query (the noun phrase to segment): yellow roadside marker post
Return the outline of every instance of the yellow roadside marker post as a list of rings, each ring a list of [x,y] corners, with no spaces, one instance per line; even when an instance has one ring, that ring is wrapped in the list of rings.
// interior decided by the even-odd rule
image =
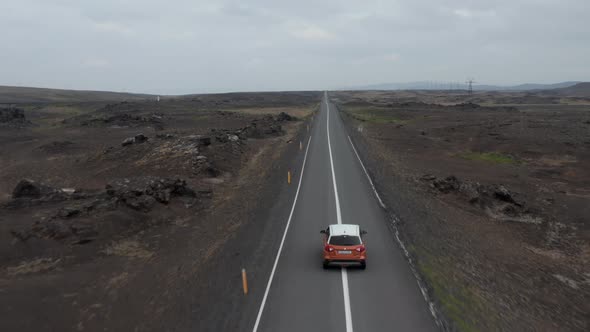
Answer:
[[[288,184],[292,183],[291,182],[291,173],[292,172],[288,171]]]
[[[242,272],[242,277],[243,289],[244,295],[248,294],[248,289],[247,278],[246,271],[243,267]]]

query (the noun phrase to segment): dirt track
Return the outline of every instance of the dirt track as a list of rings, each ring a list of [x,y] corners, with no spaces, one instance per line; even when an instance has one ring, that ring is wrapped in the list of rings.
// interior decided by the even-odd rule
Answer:
[[[376,92],[343,92],[333,94],[349,127],[349,132],[359,147],[389,207],[401,220],[399,226],[420,271],[430,285],[432,294],[454,326],[460,330],[586,330],[590,323],[588,319],[590,292],[590,225],[588,221],[590,192],[590,101],[580,97],[572,104],[558,100],[551,104],[531,104],[548,97],[544,94],[480,93],[473,96],[446,93]]]

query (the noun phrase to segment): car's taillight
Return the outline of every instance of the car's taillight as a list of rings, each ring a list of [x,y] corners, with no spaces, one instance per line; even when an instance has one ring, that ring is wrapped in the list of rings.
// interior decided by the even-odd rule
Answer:
[[[331,252],[335,249],[329,245],[326,245],[324,249],[326,251],[327,251]]]
[[[356,248],[357,253],[358,252],[362,252],[365,251],[365,246],[363,245],[364,246],[360,246]]]

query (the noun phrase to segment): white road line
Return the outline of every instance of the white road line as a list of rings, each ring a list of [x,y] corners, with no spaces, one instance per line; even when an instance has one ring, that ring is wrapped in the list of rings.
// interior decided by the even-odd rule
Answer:
[[[332,175],[335,197],[338,224],[342,224],[342,222],[340,206],[336,180],[331,146],[329,125],[330,113],[329,104],[327,94],[325,91],[325,96],[327,111],[327,133],[329,152]],[[344,304],[345,310],[346,332],[353,332],[353,328],[351,311],[348,281],[347,271],[346,267],[342,267],[341,273],[342,277],[343,290]]]
[[[434,319],[436,324],[440,327],[442,326],[442,322],[439,320],[434,303],[430,299],[426,288],[423,284],[422,278],[420,276],[417,272],[412,259],[405,245],[400,237],[399,230],[397,226],[398,222],[397,217],[393,216],[393,225],[395,237],[405,256],[409,264],[409,266],[416,280],[421,293],[423,297],[427,303],[429,307],[430,312]],[[386,206],[381,199],[357,151],[349,135],[348,137],[349,141],[365,173],[380,204],[382,208],[386,209]]]
[[[294,211],[298,198],[299,192],[301,185],[306,163],[309,148],[312,137],[310,135],[307,145],[301,170],[300,177],[295,196],[294,200],[280,244],[271,272],[265,291],[262,302],[259,309],[255,324],[252,331],[257,332],[265,305],[274,276],[279,260],[292,218]]]
[[[371,178],[368,173],[351,139],[349,135],[348,137],[349,141],[359,161],[361,166],[369,181],[373,191],[378,200],[381,207],[385,209],[387,207],[386,206],[380,197],[373,183]]]

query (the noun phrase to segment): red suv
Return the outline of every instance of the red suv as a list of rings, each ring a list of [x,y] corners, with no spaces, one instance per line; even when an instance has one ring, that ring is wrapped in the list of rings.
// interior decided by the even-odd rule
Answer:
[[[367,234],[365,231],[361,231],[359,225],[349,224],[332,224],[326,229],[321,231],[324,236],[323,242],[324,246],[323,251],[323,267],[327,268],[331,265],[338,265],[342,266],[357,265],[362,269],[366,269],[366,248],[361,235]]]

